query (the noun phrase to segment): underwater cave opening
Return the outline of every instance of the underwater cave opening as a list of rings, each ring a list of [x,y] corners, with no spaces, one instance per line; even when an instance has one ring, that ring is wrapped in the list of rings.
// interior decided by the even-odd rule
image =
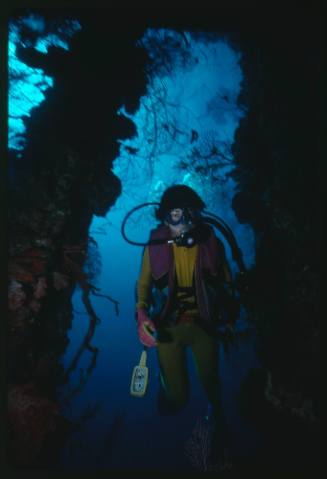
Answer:
[[[136,334],[135,321],[135,286],[139,272],[142,250],[125,242],[121,234],[121,224],[127,212],[139,203],[158,200],[165,188],[173,184],[185,184],[195,189],[205,201],[208,210],[223,217],[236,236],[247,268],[254,264],[254,234],[249,226],[238,222],[231,205],[235,189],[235,183],[230,173],[234,168],[232,148],[237,127],[247,109],[238,102],[242,81],[242,72],[239,61],[241,53],[234,50],[225,38],[185,31],[182,36],[177,31],[166,29],[147,29],[139,44],[146,48],[151,59],[147,72],[147,92],[140,100],[140,107],[131,115],[122,104],[117,113],[133,121],[136,131],[135,137],[121,140],[119,155],[115,160],[113,171],[122,181],[122,192],[115,204],[104,217],[94,216],[89,231],[97,243],[101,260],[101,270],[97,277],[96,286],[119,302],[119,317],[104,298],[94,298],[93,303],[101,322],[96,326],[91,342],[99,352],[96,365],[82,393],[65,410],[66,414],[79,415],[89,402],[99,399],[99,409],[95,406],[96,413],[79,439],[83,444],[80,451],[71,456],[66,447],[63,456],[63,465],[68,469],[83,465],[91,469],[95,467],[95,455],[105,467],[116,469],[175,468],[193,470],[190,461],[182,451],[190,438],[197,419],[206,412],[206,400],[198,384],[191,356],[188,357],[192,386],[192,400],[186,410],[177,418],[162,418],[156,414],[156,399],[158,384],[158,368],[154,351],[148,353],[150,381],[146,396],[139,400],[129,396],[129,383],[133,367],[137,363],[142,349]],[[252,454],[258,442],[258,435],[238,412],[236,397],[240,385],[251,368],[258,367],[253,336],[230,358],[226,358],[222,347],[219,353],[223,408],[235,437],[234,448],[243,455]],[[82,314],[81,291],[77,290],[73,298],[75,311],[79,311],[70,333],[70,345],[63,359],[64,364],[69,364],[88,327],[88,317]],[[149,230],[155,226],[154,208],[147,207],[132,217],[127,226],[128,236],[138,241],[147,241]],[[109,436],[115,444],[114,454],[100,458],[99,449],[106,447],[108,423],[114,427],[116,437]],[[226,238],[221,236],[232,271],[236,274],[237,268]],[[170,444],[169,459],[164,466],[160,459],[160,444]],[[250,328],[243,309],[237,327],[240,332]],[[151,442],[159,428],[163,436],[159,444]],[[87,370],[89,358],[83,357],[78,367]],[[168,441],[173,429],[176,443]],[[83,448],[88,449],[88,456],[83,455]]]
[[[61,467],[66,470],[103,468],[122,469],[162,468],[159,445],[151,443],[151,462],[148,458],[151,439],[159,428],[162,433],[162,443],[166,446],[174,430],[180,432],[170,444],[170,458],[164,466],[168,469],[193,470],[194,462],[184,452],[185,444],[193,435],[198,420],[207,410],[207,401],[199,385],[190,353],[188,357],[192,387],[192,398],[186,410],[177,418],[163,418],[157,415],[158,367],[154,351],[149,352],[150,383],[146,396],[139,401],[129,395],[130,376],[142,349],[137,337],[135,325],[135,286],[140,267],[142,250],[125,243],[120,230],[123,219],[127,212],[139,203],[158,200],[165,189],[174,183],[191,186],[205,201],[207,210],[223,218],[232,230],[242,251],[245,265],[249,269],[255,262],[254,233],[250,226],[239,222],[231,205],[237,186],[232,174],[235,168],[233,149],[236,131],[248,108],[239,100],[244,79],[241,64],[242,52],[231,45],[226,36],[213,33],[163,28],[147,28],[135,47],[145,49],[149,60],[146,69],[146,91],[139,100],[139,107],[132,114],[122,102],[116,112],[116,119],[127,119],[136,132],[133,137],[118,140],[119,152],[113,163],[113,173],[121,180],[122,192],[106,214],[101,211],[93,216],[89,229],[89,254],[84,270],[92,275],[92,302],[79,283],[72,296],[71,320],[67,336],[67,347],[60,360],[64,381],[57,391],[62,414],[71,422],[79,425],[66,442],[61,455]],[[70,44],[78,32],[83,33],[83,23],[73,19],[63,22],[47,22],[39,15],[31,15],[11,21],[9,32],[10,99],[9,104],[9,149],[13,156],[12,173],[18,172],[19,159],[24,161],[26,141],[29,157],[35,155],[42,118],[47,115],[47,99],[52,91],[51,109],[62,91],[66,94],[63,81],[72,81],[71,72],[58,80],[59,66],[45,60],[55,47],[69,52]],[[259,366],[255,353],[254,336],[250,334],[239,349],[227,358],[221,346],[219,356],[223,408],[233,433],[233,446],[238,454],[251,454],[259,440],[257,434],[239,413],[236,397],[241,384],[250,369]],[[146,242],[149,230],[156,224],[153,208],[145,208],[128,222],[128,236]],[[45,136],[45,153],[54,157],[55,174],[64,199],[66,178],[61,178],[67,159],[71,163],[73,176],[76,157],[72,152],[58,161],[57,150],[50,154],[46,149],[49,136]],[[238,271],[228,240],[220,234],[233,275]],[[250,328],[245,311],[242,307],[236,328],[242,333]],[[33,49],[37,54],[35,62],[44,64],[44,69],[23,63],[27,50],[29,62],[33,62]],[[82,249],[65,248],[66,262],[71,254],[82,254]],[[53,283],[62,288],[66,278],[57,274]],[[26,137],[26,126],[32,125],[33,141]],[[63,110],[57,109],[54,118],[58,120]],[[59,136],[61,142],[68,141],[68,136]],[[77,122],[72,140],[81,125]],[[42,162],[42,146],[37,155]],[[126,461],[126,450],[130,451],[130,456]],[[97,112],[94,106],[88,113]],[[40,111],[40,118],[32,124]],[[56,57],[59,64],[63,57]]]
[[[207,435],[200,420],[207,411],[207,400],[199,385],[191,354],[188,359],[192,392],[190,402],[180,416],[162,417],[157,412],[159,374],[155,351],[148,351],[150,379],[146,396],[142,398],[131,397],[129,390],[131,375],[142,350],[135,328],[135,287],[141,265],[142,249],[127,243],[121,235],[121,223],[129,210],[141,203],[158,201],[166,188],[174,183],[191,186],[205,201],[207,210],[223,218],[232,230],[242,251],[246,269],[255,268],[258,231],[254,232],[246,216],[237,215],[234,207],[242,207],[247,194],[237,195],[240,184],[236,181],[239,165],[235,160],[239,127],[248,114],[243,88],[250,82],[242,68],[242,48],[237,48],[228,35],[196,30],[151,27],[144,29],[136,44],[131,45],[133,36],[124,39],[124,47],[111,49],[113,56],[105,57],[106,45],[97,45],[97,38],[107,40],[105,31],[94,39],[82,21],[48,22],[40,16],[31,15],[12,22],[9,31],[9,66],[10,73],[9,124],[10,178],[14,184],[21,168],[29,176],[30,165],[24,161],[27,143],[28,158],[37,159],[35,169],[48,188],[44,197],[50,204],[47,227],[58,239],[64,217],[73,242],[78,243],[81,229],[88,238],[88,252],[84,245],[63,243],[65,265],[71,266],[70,257],[86,259],[83,276],[61,314],[67,320],[60,334],[65,335],[65,352],[59,356],[64,380],[57,389],[61,412],[74,426],[61,451],[59,467],[63,470],[175,470],[184,471],[203,470],[208,451],[193,443],[199,435]],[[219,371],[223,412],[231,432],[230,452],[245,462],[259,457],[262,438],[257,420],[250,421],[242,412],[239,401],[243,385],[254,380],[254,391],[264,381],[257,353],[256,334],[248,319],[248,312],[243,305],[235,329],[242,339],[228,352],[219,347]],[[133,240],[147,241],[149,232],[156,224],[153,206],[138,211],[127,223],[127,236]],[[128,75],[128,59],[142,49],[146,52],[133,67],[147,58],[145,70],[146,88],[140,98],[134,100],[122,90],[130,83],[142,84],[143,72]],[[47,284],[42,280],[33,285],[18,287],[21,301],[25,293],[42,297]],[[37,239],[36,247],[46,248],[41,219],[34,216],[30,224]],[[227,240],[218,232],[234,276],[239,272]],[[67,287],[67,278],[54,270],[53,285],[59,291]],[[85,99],[85,104],[81,101],[89,80],[101,86]],[[46,334],[51,335],[62,319],[54,313],[47,316],[53,323]],[[254,211],[252,226],[261,214],[251,203],[253,196],[249,198],[249,210]],[[83,58],[84,49],[89,43],[94,54]],[[27,49],[29,61],[35,60],[35,65],[22,63]],[[58,129],[49,134],[51,121],[58,122]],[[85,220],[76,219],[76,211],[85,212]],[[59,146],[49,153],[49,144],[56,145],[57,133]],[[34,263],[41,269],[43,259],[37,258]],[[65,64],[69,73],[60,76]],[[166,459],[162,461],[162,448],[166,449]],[[112,64],[115,79],[110,84]],[[33,308],[39,307],[33,295]],[[67,55],[58,55],[58,50],[66,51]],[[72,205],[75,216],[70,222]],[[110,42],[116,34],[110,30]],[[269,193],[262,201],[269,202]],[[82,81],[74,88],[78,77]]]

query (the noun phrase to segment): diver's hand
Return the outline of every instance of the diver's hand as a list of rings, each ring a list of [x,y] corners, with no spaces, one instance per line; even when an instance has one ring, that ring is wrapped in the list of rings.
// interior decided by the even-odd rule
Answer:
[[[153,335],[156,331],[156,328],[153,322],[149,318],[145,309],[137,309],[137,330],[140,341],[142,344],[148,347],[153,347],[157,344],[155,339]]]

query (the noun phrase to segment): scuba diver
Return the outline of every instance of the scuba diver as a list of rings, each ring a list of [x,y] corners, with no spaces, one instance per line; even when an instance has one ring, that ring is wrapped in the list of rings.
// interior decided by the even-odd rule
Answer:
[[[189,395],[189,383],[187,367],[186,348],[191,349],[199,379],[209,402],[213,424],[220,425],[220,393],[218,373],[218,347],[217,326],[223,326],[224,334],[233,337],[233,326],[238,313],[237,308],[229,308],[228,317],[222,315],[222,298],[233,298],[232,274],[227,262],[223,243],[217,238],[212,227],[203,221],[202,214],[205,204],[198,194],[190,187],[183,185],[175,185],[168,188],[163,194],[155,215],[161,224],[150,232],[150,239],[144,249],[140,274],[137,283],[136,321],[139,340],[146,348],[156,347],[160,371],[159,414],[174,414],[186,405]]]

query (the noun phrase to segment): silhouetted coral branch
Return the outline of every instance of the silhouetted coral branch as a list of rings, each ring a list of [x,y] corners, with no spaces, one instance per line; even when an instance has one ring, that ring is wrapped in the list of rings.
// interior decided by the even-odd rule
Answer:
[[[200,419],[198,419],[194,428],[191,436],[187,442],[185,448],[185,452],[194,467],[203,471],[209,471],[210,469],[209,459],[211,448],[211,432],[208,424],[206,424]]]
[[[197,469],[206,472],[221,471],[229,471],[235,467],[229,460],[227,456],[226,450],[222,451],[224,456],[219,460],[214,456],[212,448],[213,434],[213,428],[209,421],[198,418],[195,426],[190,437],[186,443],[185,448],[185,453],[193,466]]]
[[[103,297],[114,303],[115,307],[115,311],[117,316],[119,315],[119,302],[108,295],[100,294],[95,292],[95,291],[99,291],[99,288],[97,288],[94,286],[90,285],[91,289],[91,291],[94,296]]]

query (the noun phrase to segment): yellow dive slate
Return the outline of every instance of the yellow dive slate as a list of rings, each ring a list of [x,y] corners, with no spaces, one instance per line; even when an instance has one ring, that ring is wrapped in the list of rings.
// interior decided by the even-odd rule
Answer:
[[[146,366],[147,353],[146,350],[143,350],[140,360],[139,365],[135,366],[133,372],[131,381],[130,390],[131,395],[141,397],[145,394],[148,382],[148,369]]]

